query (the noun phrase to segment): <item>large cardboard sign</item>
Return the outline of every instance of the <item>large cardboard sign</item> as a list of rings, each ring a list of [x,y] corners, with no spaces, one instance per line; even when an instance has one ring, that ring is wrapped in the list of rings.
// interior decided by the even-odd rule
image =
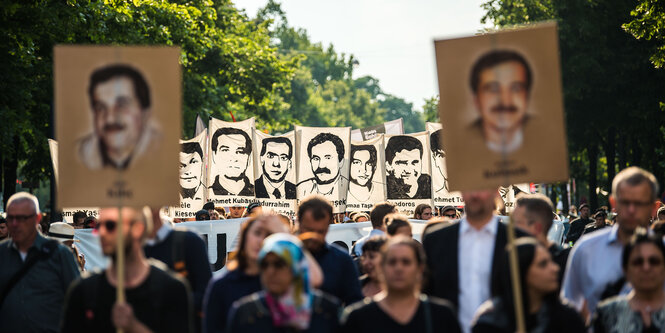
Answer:
[[[61,46],[54,47],[54,81],[56,124],[56,134],[59,145],[58,207],[112,206],[120,204],[127,206],[160,205],[173,205],[178,203],[177,186],[178,169],[175,164],[166,162],[177,160],[181,113],[181,72],[179,63],[180,49],[175,47]]]
[[[327,128],[295,126],[297,149],[296,153],[298,166],[297,171],[298,178],[297,191],[297,199],[301,200],[312,194],[322,195],[333,204],[333,213],[340,213],[345,212],[349,170],[350,136],[350,127]]]
[[[471,37],[436,41],[435,46],[440,96],[439,110],[443,128],[443,142],[446,148],[450,190],[488,189],[523,182],[553,182],[567,179],[568,171],[561,88],[557,27],[555,23],[547,23],[519,29],[513,29]]]
[[[262,206],[264,210],[271,210],[277,213],[284,214],[288,216],[294,216],[296,203],[296,158],[295,133],[292,131],[281,136],[272,136],[255,129],[254,132],[254,173],[257,177],[255,181],[255,191],[256,201]]]
[[[195,213],[202,208],[206,201],[207,191],[206,170],[208,150],[207,147],[207,134],[205,130],[197,136],[189,140],[180,140],[179,169],[179,191],[180,201],[179,205],[174,207],[170,215],[176,218],[185,219],[195,217]]]
[[[208,201],[214,201],[216,205],[231,206],[247,206],[255,196],[253,157],[252,151],[253,149],[252,140],[254,125],[254,118],[238,122],[227,122],[211,118],[209,124],[209,158],[210,162],[208,180]]]
[[[384,154],[383,135],[379,135],[373,139],[359,142],[351,141],[350,162],[349,181],[346,211],[370,211],[374,204],[381,202],[386,200],[385,177],[385,161]]]
[[[399,135],[404,134],[403,125],[403,119],[399,118],[391,121],[386,122],[382,124],[368,127],[360,129],[355,129],[351,131],[351,141],[363,141],[370,140],[374,138],[380,134],[388,134]]]
[[[446,166],[446,153],[442,141],[442,127],[440,123],[435,123],[427,122],[426,127],[429,134],[430,152],[432,172],[432,198],[435,205],[439,207],[450,205],[455,206],[465,205],[460,191],[451,191],[448,182],[448,176]]]

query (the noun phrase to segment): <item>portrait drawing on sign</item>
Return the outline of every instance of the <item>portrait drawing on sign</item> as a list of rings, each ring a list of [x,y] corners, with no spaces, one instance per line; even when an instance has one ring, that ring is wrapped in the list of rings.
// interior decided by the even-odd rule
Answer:
[[[339,136],[329,133],[320,133],[313,138],[307,145],[307,152],[312,172],[314,177],[303,181],[298,184],[298,192],[301,198],[311,194],[318,194],[330,198],[339,198],[339,184],[341,176],[341,172],[344,161],[345,150],[343,141]]]
[[[427,174],[422,173],[423,146],[420,140],[410,136],[394,136],[389,138],[386,148],[386,162],[388,199],[425,199],[431,197],[431,177]]]
[[[440,129],[433,132],[430,136],[430,145],[432,157],[433,165],[434,165],[432,173],[433,177],[435,172],[438,172],[437,177],[443,180],[443,182],[435,182],[435,195],[439,196],[448,195],[449,191],[447,173],[445,162],[445,152],[441,144],[441,140],[440,135],[442,130]]]
[[[218,170],[219,174],[216,175],[213,183],[210,187],[215,195],[227,195],[250,196],[254,196],[254,186],[246,174],[249,165],[251,153],[251,140],[248,134],[241,129],[229,127],[223,127],[216,130],[212,137],[211,143],[214,166],[212,170]]]
[[[263,139],[260,154],[260,161],[262,170],[262,174],[255,182],[256,194],[256,198],[286,199],[296,199],[296,188],[295,184],[286,180],[288,174],[292,167],[293,146],[290,139],[283,137],[271,137]]]
[[[181,144],[179,169],[180,173],[180,202],[189,201],[198,201],[203,200],[205,187],[202,182],[203,168],[203,152],[201,146],[198,142],[187,142]]]
[[[354,198],[359,202],[368,202],[372,197],[373,192],[376,187],[373,182],[375,173],[377,168],[377,149],[372,145],[351,145],[351,149],[350,153],[351,159],[349,179],[350,178],[348,194]]]

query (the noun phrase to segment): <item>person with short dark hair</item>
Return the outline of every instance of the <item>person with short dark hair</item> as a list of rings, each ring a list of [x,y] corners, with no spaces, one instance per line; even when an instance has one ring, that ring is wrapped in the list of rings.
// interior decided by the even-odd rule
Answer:
[[[237,205],[235,205],[229,207],[229,211],[226,217],[228,219],[238,219],[243,217],[245,209],[245,207]]]
[[[354,264],[348,253],[334,246],[328,244],[325,239],[329,226],[333,220],[332,206],[324,197],[314,195],[307,198],[300,203],[297,211],[298,233],[303,241],[305,247],[314,257],[321,267],[325,278],[320,289],[338,298],[346,305],[362,299],[358,277],[358,273]]]
[[[594,222],[591,223],[586,225],[584,230],[582,235],[586,235],[609,226],[606,221],[607,213],[602,209],[598,209],[594,215],[593,216]]]
[[[362,254],[362,248],[364,243],[370,238],[377,236],[385,236],[386,227],[384,223],[384,217],[391,213],[397,212],[397,208],[394,204],[387,202],[382,202],[374,205],[374,206],[370,212],[370,220],[372,224],[372,230],[368,235],[357,240],[352,248],[351,253],[356,257],[360,257]]]
[[[261,214],[262,210],[262,206],[258,203],[257,202],[253,202],[248,205],[245,211],[244,216],[246,217],[254,215]]]
[[[252,143],[251,139],[247,133],[241,129],[230,127],[223,127],[216,130],[212,136],[211,143],[213,164],[221,172],[215,176],[213,184],[209,187],[215,195],[234,196],[254,196],[255,192],[253,181],[247,177],[246,172],[250,168],[249,163],[252,150]]]
[[[293,148],[291,140],[285,137],[270,137],[263,139],[260,154],[259,156],[262,170],[262,175],[255,181],[256,195],[257,198],[285,199],[296,199],[296,185],[286,179],[288,174],[292,167]]]
[[[97,222],[97,221],[96,217],[92,216],[87,216],[85,219],[83,224],[85,229],[90,229],[94,228]]]
[[[374,236],[366,241],[363,245],[363,254],[360,259],[362,270],[365,274],[360,277],[360,281],[364,298],[365,297],[371,297],[380,292],[382,288],[379,274],[381,258],[381,249],[388,239],[384,236]]]
[[[589,218],[590,214],[590,209],[588,204],[585,203],[580,205],[579,210],[579,217],[574,220],[570,222],[570,228],[566,236],[565,243],[570,243],[574,244],[582,235],[584,231],[585,226],[594,221]]]
[[[75,211],[72,217],[72,226],[76,229],[83,229],[84,227],[84,222],[87,216],[86,212],[80,211]]]
[[[441,210],[441,216],[447,218],[451,220],[455,220],[459,218],[459,216],[457,210],[454,206],[444,206]]]
[[[415,208],[414,213],[414,217],[412,218],[419,220],[428,220],[432,218],[433,217],[432,208],[429,204],[420,204]]]
[[[197,211],[195,215],[195,220],[198,221],[203,221],[210,220],[210,215],[208,211],[209,210],[202,210],[204,209]]]
[[[2,241],[8,238],[9,236],[8,228],[7,227],[7,223],[6,219],[0,216],[0,241]]]
[[[387,195],[388,199],[422,199],[431,198],[431,179],[430,175],[423,173],[422,166],[423,150],[423,144],[415,137],[403,135],[389,137],[385,148]]]
[[[399,235],[407,237],[412,237],[412,229],[407,217],[402,214],[398,213],[392,213],[387,215],[384,219],[384,223],[386,227],[388,238],[392,238]]]

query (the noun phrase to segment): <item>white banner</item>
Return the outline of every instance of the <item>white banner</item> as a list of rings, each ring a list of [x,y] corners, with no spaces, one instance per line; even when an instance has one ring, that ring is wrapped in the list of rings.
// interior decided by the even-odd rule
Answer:
[[[207,136],[205,130],[196,137],[189,140],[180,140],[179,181],[180,194],[179,196],[180,204],[176,207],[170,207],[169,212],[169,216],[180,219],[185,219],[195,217],[195,213],[202,208],[206,201],[207,194],[205,165],[207,165]]]

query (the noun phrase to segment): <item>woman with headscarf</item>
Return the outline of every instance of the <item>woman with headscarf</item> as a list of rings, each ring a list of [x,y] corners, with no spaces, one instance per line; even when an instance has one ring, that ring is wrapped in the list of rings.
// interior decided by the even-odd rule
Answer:
[[[333,297],[312,288],[310,284],[310,271],[307,259],[300,240],[291,234],[277,233],[265,239],[258,257],[261,281],[263,290],[243,298],[234,303],[228,319],[227,332],[299,332],[336,332],[338,325],[339,301]]]
[[[558,275],[559,267],[552,259],[549,251],[534,238],[524,237],[514,241],[517,252],[522,299],[522,305],[527,332],[561,332],[570,333],[585,332],[584,322],[574,308],[561,303],[556,292],[558,288]],[[476,333],[492,332],[497,333],[511,333],[516,332],[515,309],[509,264],[508,251],[503,255],[503,261],[499,268],[499,276],[501,285],[497,296],[486,302],[479,308],[471,332]]]

